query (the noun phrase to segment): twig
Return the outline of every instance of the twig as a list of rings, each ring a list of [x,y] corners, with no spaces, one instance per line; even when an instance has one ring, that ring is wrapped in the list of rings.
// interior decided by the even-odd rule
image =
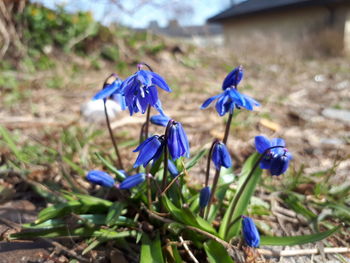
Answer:
[[[258,251],[261,255],[270,256],[280,257],[281,256],[298,256],[311,255],[315,255],[320,254],[320,250],[316,248],[312,248],[310,249],[304,249],[286,250],[278,251],[263,249],[257,249]],[[344,253],[350,253],[350,248],[346,247],[338,247],[334,248],[324,248],[324,252],[325,254]]]
[[[184,248],[190,257],[195,263],[199,263],[199,262],[195,257],[191,251],[188,246],[185,242],[181,235],[180,234],[179,238]]]

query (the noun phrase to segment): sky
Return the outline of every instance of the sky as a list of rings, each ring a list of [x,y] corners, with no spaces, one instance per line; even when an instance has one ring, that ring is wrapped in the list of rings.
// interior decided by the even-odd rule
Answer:
[[[142,28],[147,27],[150,21],[156,20],[160,26],[166,26],[169,20],[176,18],[180,24],[185,26],[190,25],[202,25],[210,17],[229,7],[232,0],[193,0],[189,1],[179,0],[118,0],[115,1],[122,3],[123,7],[119,8],[114,4],[110,4],[115,0],[36,0],[32,0],[32,2],[39,2],[50,8],[54,8],[58,4],[64,4],[68,10],[73,12],[78,10],[91,11],[93,12],[95,19],[105,24],[109,24],[111,22],[118,22],[124,25],[136,28]],[[145,4],[139,4],[143,2],[148,2]]]

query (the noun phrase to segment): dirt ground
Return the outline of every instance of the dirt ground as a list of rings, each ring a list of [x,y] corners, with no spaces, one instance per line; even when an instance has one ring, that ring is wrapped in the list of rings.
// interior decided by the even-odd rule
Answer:
[[[305,59],[284,55],[269,57],[244,56],[221,50],[196,50],[185,60],[184,56],[164,51],[155,58],[148,58],[146,62],[167,80],[174,92],[170,94],[161,91],[161,99],[165,112],[174,119],[182,122],[191,143],[191,148],[194,152],[212,141],[213,137],[223,137],[225,117],[219,117],[213,106],[205,110],[199,110],[200,105],[209,97],[221,92],[221,83],[228,71],[241,64],[245,70],[245,76],[239,88],[241,92],[251,96],[260,102],[261,106],[251,113],[244,109],[235,115],[228,144],[234,163],[234,169],[238,173],[245,158],[254,151],[253,144],[254,135],[264,134],[270,137],[281,137],[285,139],[288,148],[293,155],[291,170],[298,170],[303,164],[305,175],[328,170],[337,165],[329,180],[330,184],[338,184],[349,183],[350,157],[350,63],[348,58],[335,58]],[[31,140],[39,141],[46,145],[59,133],[73,125],[101,129],[104,124],[92,124],[83,119],[80,112],[82,105],[88,101],[100,87],[106,76],[113,71],[110,64],[100,70],[83,69],[73,76],[69,72],[68,65],[71,60],[83,66],[84,62],[77,62],[74,57],[61,62],[61,67],[52,72],[44,72],[34,76],[22,73],[14,73],[19,78],[25,79],[27,84],[21,88],[21,92],[26,92],[27,96],[16,104],[0,106],[0,124],[18,135],[20,143],[25,143]],[[16,181],[12,198],[3,199],[0,208],[0,217],[3,219],[0,226],[0,236],[18,226],[16,224],[33,220],[38,209],[43,202],[34,195],[30,198],[19,198],[30,189],[23,183]],[[12,247],[5,243],[0,243],[0,262],[15,262],[13,258],[5,259],[12,251],[17,251],[16,259],[25,260],[16,262],[31,262],[29,256],[39,255],[47,259],[49,245],[42,240],[42,246],[38,244],[33,247],[25,242],[19,251],[16,242]],[[138,130],[145,116],[137,115],[130,118],[127,112],[122,112],[114,119],[112,124],[119,139],[131,139],[138,135]],[[62,88],[50,89],[45,85],[44,80],[57,75],[63,78]],[[202,182],[204,178],[204,164],[191,172],[195,182]],[[131,165],[137,156],[131,152],[132,147],[123,147],[122,152]],[[98,141],[105,145],[108,143],[108,135],[106,131]],[[49,177],[59,176],[59,169],[49,169]],[[151,128],[151,132],[162,132],[160,128]],[[8,94],[1,94],[2,102]],[[305,257],[304,262],[310,262],[310,257]],[[2,149],[2,154],[7,155],[6,150]],[[46,167],[34,167],[40,170]],[[7,181],[1,176],[2,182]]]

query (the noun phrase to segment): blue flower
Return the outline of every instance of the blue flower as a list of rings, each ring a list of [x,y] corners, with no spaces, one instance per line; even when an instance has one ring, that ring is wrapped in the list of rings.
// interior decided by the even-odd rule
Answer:
[[[213,161],[217,170],[220,170],[220,167],[223,166],[227,168],[231,167],[232,165],[232,161],[226,145],[220,142],[216,143],[213,149],[212,157],[212,161]]]
[[[122,94],[121,83],[122,85],[122,80],[118,78],[116,74],[112,74],[109,78],[114,78],[114,81],[108,84],[109,83],[104,84],[104,85],[103,89],[96,94],[95,95],[92,99],[93,100],[97,100],[101,99],[105,100],[109,98],[113,100],[118,102],[121,107],[122,111],[126,109],[125,101],[125,97]]]
[[[222,85],[222,89],[224,90],[230,87],[237,87],[238,83],[239,84],[243,77],[243,68],[244,67],[240,66],[234,69],[228,74],[224,80]]]
[[[159,114],[160,115],[155,115],[150,118],[150,122],[156,125],[157,125],[161,126],[166,127],[170,119],[169,117],[165,115]]]
[[[173,162],[169,159],[168,160],[168,170],[173,177],[174,178],[179,175],[179,172],[177,168]]]
[[[150,137],[140,144],[133,152],[139,152],[139,154],[135,162],[134,167],[135,168],[141,165],[143,165],[145,168],[151,160],[156,160],[161,156],[164,144],[164,138],[157,135],[155,135]]]
[[[201,209],[207,206],[210,198],[211,192],[210,188],[211,187],[207,186],[203,188],[202,188],[200,192],[200,195],[199,206]]]
[[[139,174],[132,175],[126,178],[123,182],[119,184],[118,188],[120,189],[127,190],[136,186],[140,184],[145,181],[146,177],[147,176],[143,173],[139,173]]]
[[[92,170],[91,172],[90,170],[86,176],[86,179],[90,182],[95,184],[110,188],[114,186],[115,185],[115,181],[114,178],[107,173],[102,171],[96,170]]]
[[[239,109],[243,107],[244,108],[248,110],[253,110],[254,106],[260,106],[259,102],[258,102],[252,98],[246,95],[239,93],[237,89],[233,87],[230,87],[225,89],[223,93],[213,96],[208,99],[202,104],[201,109],[204,109],[208,107],[211,103],[213,101],[217,99],[216,105],[215,106],[216,110],[220,116],[224,115],[228,112],[233,113],[234,109],[235,108]]]
[[[175,160],[182,156],[190,157],[189,156],[190,152],[189,148],[189,144],[187,136],[182,126],[179,122],[172,121],[172,123],[169,128],[167,140],[168,148],[171,156],[173,160]]]
[[[130,112],[130,116],[134,113],[139,112],[145,113],[149,105],[155,107],[162,115],[163,113],[160,102],[158,98],[158,92],[156,86],[168,92],[171,92],[171,90],[163,78],[159,75],[153,72],[145,70],[138,70],[136,73],[129,77],[122,83],[121,88],[125,97],[126,101],[126,105]]]
[[[119,93],[121,93],[121,88],[122,80],[118,78],[116,74],[112,74],[111,77],[115,78],[113,82],[104,84],[103,89],[98,92],[92,99],[93,100],[105,99],[109,98],[112,94]]]
[[[259,247],[260,243],[260,236],[258,231],[255,225],[253,220],[251,218],[244,216],[243,217],[242,223],[243,227],[243,236],[246,243],[249,247],[253,247],[255,248]]]
[[[288,169],[289,163],[292,158],[292,154],[285,147],[285,141],[280,138],[274,138],[270,140],[266,137],[261,135],[255,137],[255,146],[257,151],[261,154],[266,154],[260,163],[260,169],[268,169],[272,175],[280,175],[284,173]],[[269,150],[267,149],[275,146],[283,146],[278,148],[274,148]],[[264,152],[268,150],[267,154]]]

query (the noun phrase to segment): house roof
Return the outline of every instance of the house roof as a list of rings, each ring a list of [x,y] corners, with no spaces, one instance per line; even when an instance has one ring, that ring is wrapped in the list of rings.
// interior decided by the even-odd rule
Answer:
[[[216,15],[208,19],[208,22],[221,22],[224,20],[234,18],[241,17],[252,14],[275,10],[280,10],[288,8],[309,6],[324,5],[330,4],[345,3],[345,2],[349,3],[349,0],[249,0],[236,4]]]

